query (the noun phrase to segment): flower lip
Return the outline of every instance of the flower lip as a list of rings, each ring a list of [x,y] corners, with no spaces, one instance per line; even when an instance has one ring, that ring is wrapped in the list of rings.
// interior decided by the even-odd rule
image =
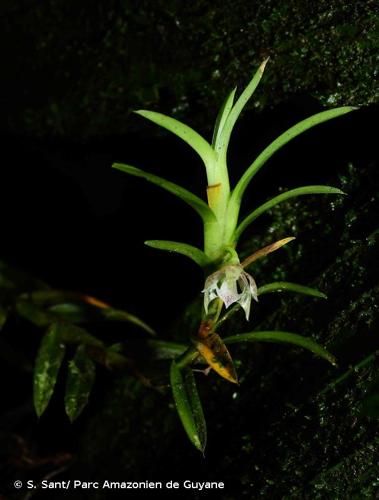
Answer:
[[[245,312],[246,320],[249,319],[251,299],[258,300],[257,293],[257,286],[252,276],[246,272],[240,264],[234,265],[226,265],[211,275],[206,279],[204,291],[204,307],[207,314],[209,305],[215,298],[220,298],[227,308],[234,303],[239,303]]]

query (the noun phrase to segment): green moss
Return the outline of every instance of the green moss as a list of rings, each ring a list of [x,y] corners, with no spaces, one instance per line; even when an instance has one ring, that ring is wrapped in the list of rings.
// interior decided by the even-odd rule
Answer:
[[[342,104],[366,105],[377,101],[377,89],[373,86],[378,40],[378,16],[375,1],[298,1],[279,4],[272,0],[253,3],[237,0],[232,4],[197,1],[187,2],[139,1],[137,9],[133,1],[85,3],[78,3],[54,1],[54,9],[48,2],[30,10],[15,7],[2,13],[7,19],[7,45],[12,48],[6,77],[10,92],[20,92],[14,82],[19,80],[20,66],[29,83],[26,98],[13,100],[16,104],[10,119],[15,130],[22,128],[34,134],[83,136],[121,134],[144,126],[139,120],[127,118],[130,111],[141,107],[157,109],[190,121],[196,109],[196,121],[193,125],[208,132],[209,120],[224,98],[227,91],[237,83],[241,89],[260,62],[270,54],[271,60],[264,82],[252,106],[260,110],[280,103],[300,94],[314,97],[327,107]]]

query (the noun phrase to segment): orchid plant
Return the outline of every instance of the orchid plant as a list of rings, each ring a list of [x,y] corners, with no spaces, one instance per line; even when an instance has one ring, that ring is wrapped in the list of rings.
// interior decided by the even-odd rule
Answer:
[[[284,290],[326,298],[324,294],[314,289],[289,282],[271,283],[257,287],[253,277],[245,270],[256,260],[278,249],[293,240],[293,235],[254,251],[248,258],[241,261],[237,250],[237,246],[241,236],[258,217],[283,201],[299,196],[310,194],[344,194],[340,189],[323,185],[302,186],[282,193],[258,207],[241,219],[240,208],[244,194],[252,179],[276,151],[303,132],[319,124],[353,111],[353,107],[341,107],[320,112],[296,124],[283,133],[264,149],[248,168],[234,187],[230,187],[227,157],[228,147],[235,123],[260,82],[267,62],[265,59],[249,83],[235,102],[236,87],[229,93],[217,117],[211,143],[187,125],[173,118],[154,111],[138,110],[137,114],[168,130],[178,136],[196,151],[204,163],[207,180],[206,194],[207,202],[184,188],[162,178],[130,165],[117,163],[112,167],[134,176],[141,177],[159,186],[180,198],[193,208],[202,218],[204,230],[204,248],[200,249],[183,242],[149,240],[145,242],[148,246],[181,254],[191,259],[205,271],[205,282],[203,290],[204,307],[198,331],[193,334],[190,346],[183,350],[177,358],[172,361],[170,375],[173,394],[179,415],[189,438],[196,447],[203,451],[206,443],[206,428],[202,409],[191,366],[199,362],[205,363],[222,377],[234,383],[239,381],[226,344],[254,341],[283,342],[299,345],[335,364],[334,357],[321,346],[312,340],[293,333],[276,331],[262,332],[257,331],[236,335],[222,340],[216,332],[220,324],[239,308],[243,309],[247,321],[249,318],[252,300],[257,301],[260,294]],[[221,317],[224,308],[229,310]]]

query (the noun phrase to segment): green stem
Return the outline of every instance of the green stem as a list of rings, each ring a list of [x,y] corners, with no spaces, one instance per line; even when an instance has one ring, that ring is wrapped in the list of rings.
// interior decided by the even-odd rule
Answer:
[[[205,246],[204,250],[207,255],[213,262],[221,257],[225,243],[225,235],[227,223],[227,210],[230,197],[230,187],[228,171],[226,160],[223,156],[217,154],[212,166],[209,170],[212,174],[207,177],[208,185],[207,192],[208,204],[216,217],[216,221],[212,222],[206,230],[205,239]]]
[[[199,355],[199,352],[193,347],[188,347],[186,351],[175,361],[179,369],[182,369],[187,366],[191,364],[196,360]]]

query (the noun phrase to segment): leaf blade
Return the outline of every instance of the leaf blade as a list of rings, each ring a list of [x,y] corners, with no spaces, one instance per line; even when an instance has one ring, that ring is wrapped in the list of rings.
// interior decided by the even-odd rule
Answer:
[[[171,362],[170,375],[170,379],[173,396],[176,408],[184,429],[193,445],[202,452],[204,452],[207,437],[206,424],[200,399],[197,391],[196,384],[192,370],[189,367],[179,368],[175,360]]]
[[[294,283],[288,282],[273,282],[259,287],[257,292],[259,296],[268,293],[286,291],[308,295],[320,298],[327,299],[327,296],[323,293],[316,289]]]
[[[255,331],[231,336],[224,339],[225,344],[232,344],[242,342],[260,342],[283,343],[289,343],[301,347],[310,351],[331,363],[332,365],[336,366],[336,361],[335,357],[319,344],[310,338],[289,332],[279,331]]]
[[[220,109],[216,119],[212,140],[212,145],[214,149],[218,150],[218,143],[224,127],[226,121],[233,106],[234,99],[237,88],[236,86],[228,95]]]
[[[152,350],[155,359],[173,359],[182,355],[186,351],[187,347],[186,345],[170,341],[156,340],[151,339],[147,341],[148,347]]]
[[[96,372],[94,363],[86,354],[85,346],[80,345],[77,349],[73,358],[69,361],[64,400],[66,413],[72,423],[81,414],[88,402],[89,398],[95,379]]]
[[[63,361],[65,353],[65,348],[60,333],[58,323],[54,323],[50,327],[42,339],[40,347],[37,356],[34,370],[33,383],[33,397],[35,410],[39,418],[43,414],[47,407],[53,394],[59,370]]]
[[[202,218],[205,225],[216,221],[215,215],[204,201],[186,189],[162,178],[154,175],[132,166],[125,164],[114,163],[112,167],[134,176],[142,178],[159,186],[175,195],[184,201],[194,209]]]
[[[262,62],[258,69],[255,73],[253,77],[240,96],[228,115],[224,126],[219,139],[218,150],[223,151],[225,155],[234,126],[243,109],[255,91],[263,75],[265,67],[269,59],[268,57],[266,60]]]
[[[194,261],[198,265],[203,268],[209,265],[210,261],[204,252],[197,248],[191,245],[179,242],[163,240],[148,240],[144,243],[150,247],[161,250],[178,253],[187,257]]]
[[[242,221],[237,228],[234,234],[235,241],[237,242],[241,235],[250,224],[261,215],[275,206],[291,198],[304,195],[327,194],[345,194],[344,192],[337,188],[321,185],[314,185],[310,186],[304,186],[292,189],[283,193],[282,193],[263,204],[253,211],[246,217]]]
[[[137,110],[135,113],[168,130],[180,138],[194,149],[198,154],[206,166],[214,157],[214,151],[208,142],[198,133],[190,127],[183,123],[169,116],[157,112],[145,110]]]
[[[77,323],[93,320],[103,319],[117,321],[122,321],[132,323],[151,335],[156,335],[156,332],[142,320],[136,316],[122,309],[115,308],[95,297],[76,292],[61,290],[52,289],[48,290],[39,290],[28,293],[22,294],[17,304],[17,311],[27,319],[41,326],[50,323],[61,315],[64,319]],[[49,306],[47,310],[41,309],[38,306]]]
[[[263,166],[273,154],[293,139],[307,130],[329,120],[346,114],[356,109],[355,107],[346,106],[323,111],[313,115],[299,122],[288,129],[267,146],[245,172],[237,184],[232,194],[231,206],[233,210],[235,210],[234,205],[239,205],[241,201],[243,194],[253,177]]]

